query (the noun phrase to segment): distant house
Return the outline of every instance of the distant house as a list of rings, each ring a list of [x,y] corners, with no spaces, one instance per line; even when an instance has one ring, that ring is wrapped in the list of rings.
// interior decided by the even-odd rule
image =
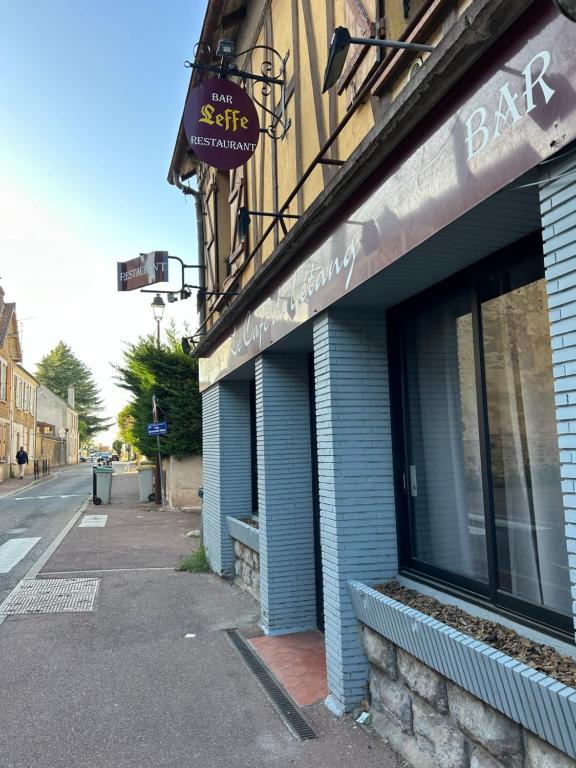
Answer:
[[[74,385],[69,385],[67,402],[43,385],[39,385],[37,394],[38,408],[38,434],[41,440],[42,446],[41,452],[42,458],[50,458],[53,464],[73,464],[78,462],[79,448],[78,414],[74,407],[75,403]]]
[[[29,454],[30,463],[27,469],[31,472],[33,466],[32,461],[35,455],[36,412],[36,391],[39,384],[34,377],[22,367],[22,351],[19,337],[15,303],[7,303],[4,299],[4,291],[0,286],[0,482],[9,477],[11,464],[15,464],[15,456],[19,447],[23,446]]]

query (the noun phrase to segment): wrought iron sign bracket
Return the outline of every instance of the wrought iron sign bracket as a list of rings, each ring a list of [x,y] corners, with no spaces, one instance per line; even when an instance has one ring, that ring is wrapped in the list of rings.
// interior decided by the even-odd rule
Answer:
[[[231,48],[221,55],[220,63],[206,64],[190,61],[185,61],[185,67],[215,74],[222,78],[239,78],[245,87],[248,80],[254,84],[250,94],[254,102],[269,116],[270,122],[266,127],[260,129],[260,133],[265,133],[274,141],[282,140],[286,135],[291,125],[291,120],[287,117],[286,100],[286,66],[289,56],[289,51],[284,57],[274,48],[264,45],[257,45],[237,53],[233,50],[234,46],[233,41],[220,41],[217,56],[221,50],[222,43],[228,43]],[[254,73],[240,68],[230,60],[250,54],[257,50],[262,50],[267,54],[260,67],[261,73]],[[265,103],[271,97],[273,88],[280,88],[279,97],[276,101],[276,108],[272,109]],[[211,54],[210,46],[203,44],[197,44],[196,50],[201,47]],[[255,85],[259,85],[259,94],[255,90]]]
[[[183,65],[187,68],[196,69],[217,74],[223,77],[228,77],[233,76],[241,78],[243,80],[249,79],[254,81],[283,86],[285,81],[278,78],[268,77],[264,75],[257,75],[240,69],[234,64],[208,65],[186,61]]]
[[[208,296],[237,296],[238,292],[206,290],[203,286],[184,284],[181,289],[173,290],[156,290],[143,288],[139,291],[157,294],[167,294],[169,303],[177,301],[178,297],[183,300],[191,297],[191,290],[197,290],[199,299]]]
[[[168,255],[167,259],[177,261],[181,266],[181,285],[179,289],[175,290],[162,290],[141,288],[139,292],[145,292],[159,294],[167,294],[169,303],[175,302],[179,299],[184,300],[191,296],[191,292],[189,289],[198,287],[185,284],[185,269],[194,269],[205,270],[207,265],[197,264],[185,264],[182,259],[176,256]]]

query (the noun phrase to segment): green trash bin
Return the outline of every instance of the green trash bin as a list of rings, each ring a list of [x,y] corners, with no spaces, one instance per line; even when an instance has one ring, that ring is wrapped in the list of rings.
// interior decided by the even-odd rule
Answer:
[[[155,465],[150,462],[142,462],[138,468],[139,498],[140,502],[155,501],[154,484]]]
[[[93,502],[95,505],[106,504],[110,504],[111,498],[111,488],[113,469],[110,467],[95,467],[93,470]]]

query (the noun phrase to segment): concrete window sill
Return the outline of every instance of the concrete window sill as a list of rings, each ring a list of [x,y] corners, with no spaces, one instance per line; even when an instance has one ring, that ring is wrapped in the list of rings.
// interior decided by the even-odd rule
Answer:
[[[231,516],[226,517],[229,532],[232,538],[237,540],[253,550],[259,553],[259,530],[256,528]]]

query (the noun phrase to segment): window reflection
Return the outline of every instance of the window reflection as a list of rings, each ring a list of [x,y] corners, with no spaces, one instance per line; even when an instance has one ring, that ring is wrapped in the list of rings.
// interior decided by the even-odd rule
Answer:
[[[520,250],[486,267],[486,262],[464,281],[428,294],[424,299],[410,301],[402,308],[404,348],[403,369],[406,437],[406,492],[409,502],[410,564],[432,575],[493,597],[498,603],[540,607],[556,614],[552,621],[564,625],[558,615],[571,616],[571,598],[556,418],[551,346],[542,253],[536,247],[525,256]],[[480,436],[479,423],[486,424],[485,437]],[[488,541],[486,524],[495,535]]]
[[[522,285],[525,276],[521,267],[491,277],[492,291],[510,289],[505,293],[482,303],[483,339],[499,576],[500,588],[521,599],[568,614],[571,610],[556,422],[547,303],[544,279]]]
[[[487,581],[487,566],[483,501],[481,479],[480,453],[471,314],[468,296],[464,293],[419,314],[412,325],[407,337],[407,382],[411,439],[411,461],[408,474],[414,513],[414,557],[440,568],[478,580]]]

